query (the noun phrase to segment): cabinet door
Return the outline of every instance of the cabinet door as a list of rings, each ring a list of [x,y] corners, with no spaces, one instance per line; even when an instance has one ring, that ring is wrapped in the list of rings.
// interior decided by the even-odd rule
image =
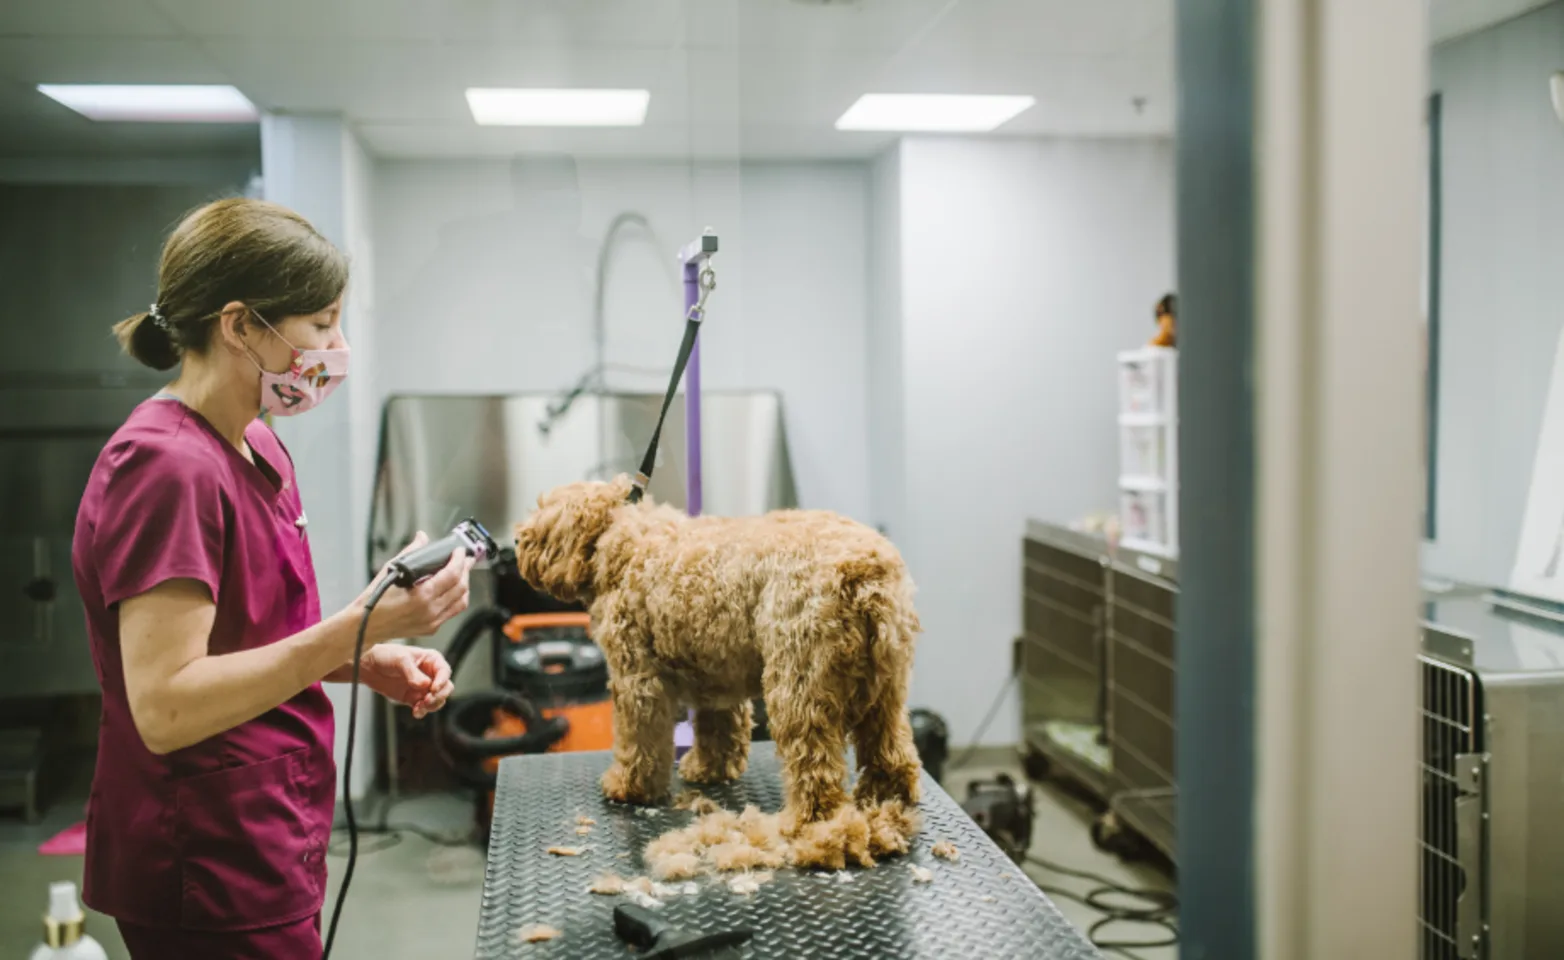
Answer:
[[[10,537],[0,538],[0,654],[5,657],[6,669],[0,672],[0,697],[24,695],[35,696],[96,692],[98,688],[85,630],[85,620],[71,568],[70,539],[66,537]]]

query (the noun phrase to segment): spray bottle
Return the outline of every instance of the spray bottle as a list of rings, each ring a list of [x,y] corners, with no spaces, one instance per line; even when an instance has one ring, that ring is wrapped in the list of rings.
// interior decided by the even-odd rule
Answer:
[[[51,882],[49,890],[49,911],[44,917],[45,939],[32,953],[31,960],[107,960],[107,954],[99,943],[84,933],[85,916],[78,902],[75,882]]]

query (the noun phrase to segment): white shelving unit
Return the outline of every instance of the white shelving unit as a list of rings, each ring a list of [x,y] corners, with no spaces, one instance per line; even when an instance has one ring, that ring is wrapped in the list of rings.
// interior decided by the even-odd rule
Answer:
[[[1127,548],[1174,559],[1178,555],[1177,380],[1177,350],[1172,348],[1147,347],[1118,354],[1120,465],[1119,485],[1121,544]]]

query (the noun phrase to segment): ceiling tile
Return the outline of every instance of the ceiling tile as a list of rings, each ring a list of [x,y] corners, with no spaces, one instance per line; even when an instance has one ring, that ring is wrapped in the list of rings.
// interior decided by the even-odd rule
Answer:
[[[1120,56],[1034,57],[1015,54],[993,54],[974,64],[958,54],[944,53],[901,65],[876,84],[876,92],[907,93],[1027,94],[1036,97],[1038,103],[1004,126],[1006,132],[1068,133],[1078,129],[1078,119],[1087,110],[1100,113],[1099,124],[1106,129],[1142,129],[1145,116],[1137,111],[1136,99],[1144,99],[1141,109],[1149,116],[1154,110],[1170,111],[1176,94],[1171,51],[1160,57]]]
[[[213,60],[222,63],[234,83],[257,103],[269,109],[304,111],[342,111],[352,120],[436,120],[472,122],[463,91],[474,86],[580,86],[648,88],[654,92],[647,123],[658,123],[682,114],[682,98],[663,95],[670,88],[682,91],[680,59],[673,51],[646,49],[521,48],[489,43],[443,43],[428,41],[384,41],[344,44],[323,40],[291,41],[281,50],[276,43],[253,39],[218,39],[202,41]]]
[[[174,24],[146,0],[8,0],[0,5],[0,36],[58,37],[63,36],[135,37],[170,37],[179,34]]]
[[[264,109],[345,113],[373,151],[387,155],[500,156],[527,150],[564,150],[588,156],[733,157],[866,156],[883,147],[890,135],[839,132],[831,125],[862,92],[1022,92],[1040,102],[997,135],[1145,135],[1171,131],[1173,87],[1172,0],[862,0],[824,5],[806,0],[272,0],[251,3],[205,0],[0,0],[0,80],[0,117],[8,118],[2,150],[22,149],[32,128],[52,148],[139,148],[163,136],[169,144],[226,143],[224,131],[93,125],[35,92],[36,82],[233,82]],[[476,127],[462,97],[466,86],[639,86],[653,91],[646,126],[627,130],[537,130]],[[1533,0],[1489,0],[1489,4],[1525,4]]]
[[[1073,56],[1098,56],[1127,52],[1141,36],[1165,33],[1173,17],[1173,0],[965,0],[957,5],[908,55],[921,56],[937,52],[966,54],[975,57],[993,53],[1008,52],[1039,56],[1058,54]]]
[[[696,49],[687,54],[689,66],[688,94],[693,114],[707,119],[724,118],[748,125],[793,123],[829,127],[867,89],[878,68],[873,59],[845,51],[809,51],[797,53],[769,50],[717,51]]]
[[[825,4],[786,0],[687,0],[688,16],[683,37],[690,45],[739,48],[744,50],[847,51],[888,54],[899,50],[932,26],[951,0],[858,0],[852,3]]]
[[[24,83],[227,83],[228,78],[208,56],[191,42],[179,39],[79,37],[25,38],[0,37],[0,74]]]
[[[681,0],[548,0],[520,3],[515,0],[456,0],[450,3],[419,0],[275,0],[249,3],[215,3],[210,0],[151,0],[191,34],[206,37],[311,40],[425,40],[505,42],[532,45],[617,45],[664,46],[676,43],[681,34]]]

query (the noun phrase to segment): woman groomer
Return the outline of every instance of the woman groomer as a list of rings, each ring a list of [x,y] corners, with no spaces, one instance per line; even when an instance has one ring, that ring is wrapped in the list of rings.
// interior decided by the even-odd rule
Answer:
[[[322,620],[304,513],[290,455],[258,414],[300,415],[327,397],[347,373],[348,348],[340,326],[346,259],[304,219],[277,204],[230,198],[199,209],[182,221],[164,246],[154,307],[114,328],[126,352],[158,371],[181,365],[177,380],[137,407],[99,455],[79,508],[72,557],[104,703],[89,811],[83,900],[114,919],[135,958],[317,958],[336,781],[333,713],[321,681],[347,681],[364,599]],[[389,591],[372,615],[365,644],[429,634],[467,606],[469,560],[457,553],[442,572],[413,589]],[[442,706],[451,690],[449,666],[437,652],[391,644],[368,647],[361,661],[361,682],[422,716]]]

